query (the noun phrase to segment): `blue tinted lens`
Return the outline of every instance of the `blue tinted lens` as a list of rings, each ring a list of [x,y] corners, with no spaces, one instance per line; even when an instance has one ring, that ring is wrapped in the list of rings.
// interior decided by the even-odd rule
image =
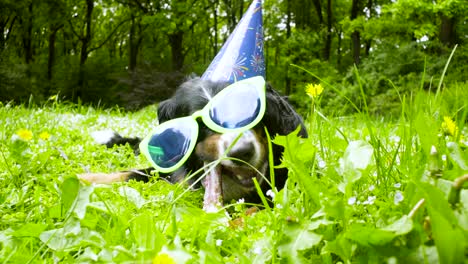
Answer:
[[[191,135],[193,127],[186,123],[182,122],[176,123],[173,126],[164,128],[152,135],[148,143],[148,151],[155,164],[162,168],[169,168],[175,165],[186,155],[191,143]]]
[[[225,93],[223,97],[215,97],[210,109],[209,114],[212,121],[222,127],[234,129],[235,128],[240,128],[248,125],[254,121],[259,114],[261,106],[261,100],[258,91],[253,84],[246,84],[230,90],[231,91]]]

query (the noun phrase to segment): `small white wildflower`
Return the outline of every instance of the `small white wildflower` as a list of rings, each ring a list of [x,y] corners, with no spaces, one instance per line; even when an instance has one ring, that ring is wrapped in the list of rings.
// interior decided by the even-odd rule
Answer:
[[[395,183],[394,186],[396,188],[400,188],[401,187],[401,183]]]
[[[281,209],[283,208],[281,204],[277,203],[279,204],[276,204],[276,208]]]
[[[366,201],[365,201],[361,204],[364,204],[369,205],[374,204],[375,199],[376,201],[376,196],[369,196]]]
[[[395,194],[394,199],[394,204],[398,205],[400,202],[404,200],[404,198],[403,194],[399,191],[398,190]]]
[[[442,160],[445,161],[447,160],[447,155],[443,154],[441,157]]]
[[[318,167],[321,169],[325,168],[326,166],[326,162],[322,160],[321,159],[318,163]]]
[[[218,246],[218,247],[222,245],[223,240],[219,239],[217,240],[216,241],[216,246]]]
[[[348,200],[348,205],[354,205],[355,204],[357,199],[355,198],[357,197],[352,196],[354,197],[350,197]]]
[[[266,194],[266,195],[271,197],[273,200],[275,198],[275,194],[271,189],[267,191]]]
[[[375,186],[374,185],[370,185],[368,190],[372,192],[373,191],[375,190]]]
[[[240,198],[237,202],[237,204],[241,204],[245,203],[245,199],[244,198]]]
[[[399,136],[394,135],[390,137],[390,140],[396,143],[399,143],[401,139]]]
[[[435,146],[433,145],[431,146],[430,155],[437,155],[437,150]]]
[[[259,247],[255,247],[253,251],[254,254],[259,255],[262,253],[262,249]]]

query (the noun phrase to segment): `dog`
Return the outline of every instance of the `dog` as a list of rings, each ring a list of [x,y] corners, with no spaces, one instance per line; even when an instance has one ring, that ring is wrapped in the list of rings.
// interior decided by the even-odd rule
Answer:
[[[266,107],[264,116],[259,123],[239,136],[233,133],[220,134],[209,129],[201,120],[197,120],[199,127],[198,136],[194,150],[183,165],[172,173],[159,173],[159,177],[173,183],[185,182],[195,187],[201,187],[205,188],[204,209],[210,211],[214,205],[219,208],[222,204],[242,199],[246,202],[253,203],[261,202],[252,178],[256,178],[264,194],[271,188],[265,179],[270,179],[269,154],[268,142],[265,129],[271,137],[278,135],[287,135],[300,126],[299,136],[306,138],[308,135],[301,116],[294,110],[285,97],[281,95],[267,83],[266,88]],[[160,124],[176,118],[189,116],[203,108],[210,100],[214,96],[229,85],[229,83],[215,82],[196,77],[185,81],[176,91],[172,97],[158,104],[158,120]],[[139,180],[148,181],[153,172],[153,168],[134,170],[108,174],[85,174],[78,176],[87,182],[106,183],[118,181]],[[134,147],[139,142],[140,138],[124,138],[115,133],[112,139],[104,144],[108,146],[127,143]],[[281,189],[287,180],[287,168],[275,168],[274,172],[276,188]],[[276,166],[280,163],[283,147],[272,144],[273,161]],[[206,175],[204,179],[199,179],[203,173],[193,174],[201,169]],[[218,160],[220,161],[216,167],[206,165]],[[209,182],[217,179],[222,182]],[[229,158],[223,158],[226,152]],[[238,105],[240,110],[243,105]],[[232,145],[236,139],[236,143]]]

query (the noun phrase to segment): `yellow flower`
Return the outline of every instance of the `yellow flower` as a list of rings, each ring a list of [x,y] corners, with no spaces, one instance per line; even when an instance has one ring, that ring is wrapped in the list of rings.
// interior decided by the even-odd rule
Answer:
[[[321,84],[315,84],[309,83],[308,85],[307,83],[305,90],[308,95],[313,98],[320,96],[324,89]]]
[[[155,264],[176,264],[176,263],[172,257],[166,253],[160,253],[153,259],[152,263]]]
[[[18,135],[20,139],[25,140],[27,141],[32,139],[33,137],[33,133],[29,130],[25,129],[22,129],[18,130],[16,134]]]
[[[49,101],[53,101],[57,100],[58,95],[57,97],[57,95],[53,95],[48,98]]]
[[[39,138],[43,140],[49,140],[50,138],[50,134],[48,132],[44,131],[43,133],[42,131],[39,135]]]
[[[444,121],[443,121],[441,126],[444,132],[455,137],[458,135],[458,128],[456,124],[450,117],[446,116],[443,117]]]

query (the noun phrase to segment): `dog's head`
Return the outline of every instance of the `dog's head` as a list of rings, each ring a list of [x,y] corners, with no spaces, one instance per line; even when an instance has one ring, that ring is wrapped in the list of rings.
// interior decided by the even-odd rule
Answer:
[[[267,84],[266,95],[266,110],[261,122],[241,135],[231,133],[219,134],[209,129],[201,120],[197,120],[199,125],[199,132],[195,149],[185,164],[175,172],[171,174],[171,181],[180,182],[190,173],[194,172],[205,166],[205,170],[208,176],[201,181],[205,191],[205,208],[209,204],[216,203],[221,197],[224,202],[241,199],[252,202],[258,202],[258,196],[252,178],[256,178],[264,191],[270,188],[263,178],[269,179],[268,158],[268,144],[265,134],[265,127],[271,136],[288,134],[293,131],[300,125],[302,126],[300,136],[308,137],[301,118],[293,109],[288,102]],[[194,78],[187,81],[178,89],[173,97],[160,103],[158,110],[158,118],[160,123],[176,118],[188,116],[201,109],[207,104],[209,100],[229,84],[225,83],[216,83],[198,78]],[[287,176],[287,171],[278,170],[275,174],[277,187],[282,188]],[[276,164],[279,160],[282,149],[278,146],[273,146],[273,154]],[[206,165],[219,159],[227,152],[228,159],[223,159],[214,168]],[[241,110],[243,106],[239,105],[237,109]],[[237,142],[233,145],[237,137]]]

